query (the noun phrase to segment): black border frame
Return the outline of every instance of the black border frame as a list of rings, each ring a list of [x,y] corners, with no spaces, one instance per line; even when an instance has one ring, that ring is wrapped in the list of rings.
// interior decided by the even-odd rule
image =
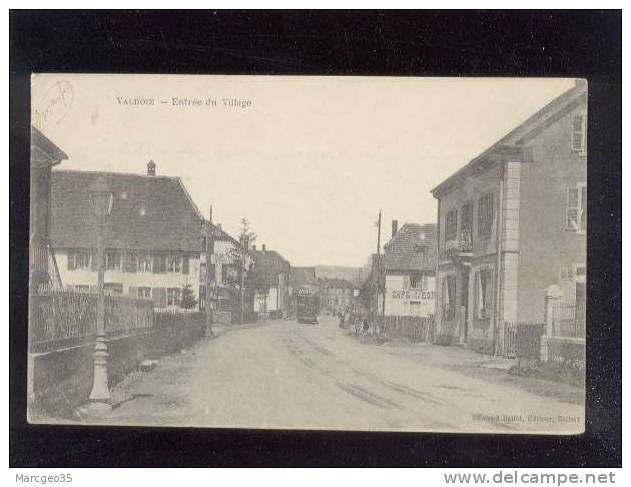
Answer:
[[[10,381],[10,467],[303,466],[554,467],[621,467],[622,422],[621,387],[621,175],[622,11],[44,11],[10,11]],[[588,242],[588,336],[587,397],[586,434],[570,437],[235,430],[28,425],[26,421],[26,374],[28,275],[29,150],[30,72],[130,72],[171,73],[432,76],[556,76],[585,78],[589,81],[588,208],[590,219]]]

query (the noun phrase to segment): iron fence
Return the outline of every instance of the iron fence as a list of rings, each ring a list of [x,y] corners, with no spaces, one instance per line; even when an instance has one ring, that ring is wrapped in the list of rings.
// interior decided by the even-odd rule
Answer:
[[[585,300],[580,299],[575,301],[570,301],[555,303],[552,307],[552,335],[560,337],[585,338],[586,327]]]

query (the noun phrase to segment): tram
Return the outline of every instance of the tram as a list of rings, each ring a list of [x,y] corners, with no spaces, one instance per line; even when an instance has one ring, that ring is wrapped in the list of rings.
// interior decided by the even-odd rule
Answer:
[[[297,296],[296,316],[298,323],[307,323],[316,324],[318,323],[319,303],[319,297],[313,289],[306,287],[302,287],[298,289]]]

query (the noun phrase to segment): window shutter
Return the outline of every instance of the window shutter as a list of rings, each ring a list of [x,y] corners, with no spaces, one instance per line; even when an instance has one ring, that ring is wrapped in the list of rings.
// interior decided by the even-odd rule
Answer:
[[[581,188],[581,195],[580,202],[581,200],[580,209],[581,207],[580,216],[580,226],[581,230],[586,230],[587,224],[587,188],[584,184]]]
[[[579,230],[579,191],[577,187],[568,188],[567,199],[566,222],[566,227],[567,229],[576,231]]]
[[[184,257],[183,255],[182,268],[182,272],[183,274],[188,275],[189,273],[189,256],[185,255]]]
[[[493,203],[493,193],[489,193],[488,195],[487,208],[487,235],[490,235],[492,232],[492,225],[494,220]]]
[[[585,149],[586,129],[585,131],[586,123],[586,115],[582,113],[573,115],[572,122],[572,129],[571,150],[579,152],[583,152]]]
[[[138,291],[137,287],[131,286],[130,285],[128,289],[129,295],[130,297],[135,299],[138,298]]]
[[[159,256],[155,255],[153,257],[152,271],[155,275],[156,274],[160,272],[159,267]]]
[[[67,257],[67,269],[70,270],[74,270],[75,267],[74,262],[74,253],[72,252],[68,252]]]
[[[97,257],[96,252],[92,252],[90,256],[91,265],[90,263],[90,265],[91,271],[95,272],[98,270],[97,265]]]

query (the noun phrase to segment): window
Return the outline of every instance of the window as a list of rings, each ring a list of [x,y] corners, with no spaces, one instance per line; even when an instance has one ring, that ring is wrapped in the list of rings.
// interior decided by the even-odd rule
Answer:
[[[152,259],[150,255],[144,254],[140,254],[137,256],[137,260],[138,272],[151,272],[152,268]]]
[[[415,252],[418,253],[422,254],[427,253],[430,251],[430,246],[421,244],[415,244],[414,249]]]
[[[572,120],[571,149],[571,150],[579,153],[580,154],[585,154],[586,150],[586,113],[578,113],[573,115]]]
[[[456,280],[455,276],[446,276],[443,280],[443,318],[448,321],[452,321],[455,317],[456,301]]]
[[[90,293],[90,286],[88,285],[75,285],[74,287],[74,291],[78,293],[86,294]]]
[[[149,299],[151,298],[151,288],[149,287],[139,287],[137,291],[138,295],[138,298]]]
[[[91,268],[90,261],[90,252],[86,251],[81,250],[77,251],[68,251],[68,257],[67,266],[68,270],[79,270],[86,269],[86,270]]]
[[[166,271],[172,273],[179,273],[181,269],[181,263],[182,259],[181,256],[171,255],[170,254],[167,258],[166,265]]]
[[[484,237],[490,236],[492,230],[493,216],[493,193],[488,193],[481,196],[478,201],[478,235]]]
[[[566,229],[579,233],[583,233],[586,231],[587,221],[587,204],[586,183],[580,183],[575,186],[568,188],[567,196],[566,217]]]
[[[445,240],[447,241],[455,239],[457,234],[457,210],[454,209],[448,212],[445,219]]]
[[[151,292],[152,298],[154,302],[155,307],[160,308],[165,307],[167,302],[166,295],[166,288],[160,288],[154,287]]]
[[[578,282],[585,282],[586,274],[586,268],[585,264],[573,264],[572,268],[573,272],[574,280]]]
[[[167,267],[167,257],[164,255],[154,255],[153,257],[152,268],[152,272],[155,273],[166,273]]]
[[[490,319],[492,312],[493,280],[492,269],[482,269],[477,271],[475,277],[475,293],[476,291],[475,308],[476,318],[479,320],[486,320]]]
[[[125,273],[126,272],[136,273],[138,266],[138,258],[135,252],[125,252],[124,257],[123,269]]]
[[[461,231],[472,231],[472,221],[473,217],[472,212],[472,206],[469,202],[461,207]]]
[[[227,264],[223,264],[221,268],[222,274],[222,284],[230,284],[238,282],[238,269],[236,265]]]
[[[111,271],[121,271],[121,254],[118,252],[110,251],[105,253],[105,261],[106,267],[105,265],[106,270]]]
[[[166,295],[167,302],[167,306],[178,306],[180,302],[181,290],[178,288],[167,288]]]
[[[120,283],[105,283],[104,286],[104,292],[107,294],[123,294],[123,285]]]

